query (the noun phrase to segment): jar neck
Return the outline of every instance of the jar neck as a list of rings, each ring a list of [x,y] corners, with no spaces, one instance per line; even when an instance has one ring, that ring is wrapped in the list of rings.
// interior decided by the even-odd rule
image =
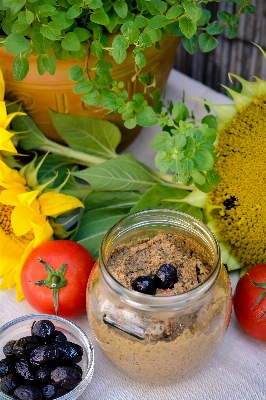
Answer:
[[[221,261],[220,248],[217,240],[209,228],[199,220],[184,213],[171,210],[160,209],[140,212],[125,217],[112,227],[106,234],[102,242],[99,255],[99,267],[100,275],[104,283],[111,292],[122,301],[134,307],[141,309],[176,308],[180,308],[197,301],[208,293],[216,282],[222,267]],[[181,294],[170,296],[153,296],[140,293],[122,286],[110,273],[107,266],[108,259],[114,248],[122,244],[129,243],[139,238],[151,238],[160,233],[168,233],[187,236],[193,239],[204,248],[211,258],[213,267],[209,275],[206,280],[195,288],[187,292]]]

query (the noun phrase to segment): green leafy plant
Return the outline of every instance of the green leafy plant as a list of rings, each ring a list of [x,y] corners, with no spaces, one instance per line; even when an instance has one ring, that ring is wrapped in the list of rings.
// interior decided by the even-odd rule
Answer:
[[[207,6],[215,0],[142,0],[132,1],[118,0],[114,1],[92,0],[0,0],[0,31],[4,35],[0,39],[0,46],[4,46],[7,52],[15,55],[13,73],[16,80],[23,80],[29,71],[28,56],[35,55],[37,68],[40,75],[56,73],[56,60],[64,60],[70,57],[80,60],[91,54],[97,58],[94,67],[90,69],[86,60],[83,68],[75,65],[69,72],[69,78],[75,82],[74,92],[82,95],[82,101],[92,106],[102,105],[111,113],[120,113],[127,128],[132,128],[136,125],[146,126],[153,125],[157,120],[153,110],[148,106],[146,94],[137,94],[131,100],[121,82],[116,82],[111,75],[114,64],[122,64],[126,57],[129,47],[133,46],[133,52],[136,68],[136,75],[131,79],[139,79],[144,85],[144,91],[151,95],[153,99],[158,97],[158,92],[153,87],[155,78],[149,72],[142,75],[141,70],[146,65],[145,50],[153,45],[160,50],[160,39],[166,36],[180,36],[185,49],[192,55],[199,46],[204,53],[213,50],[218,44],[217,36],[226,30],[229,39],[236,37],[240,14],[246,13],[254,14],[256,8],[247,0],[227,0],[228,3],[236,3],[237,13],[231,14],[226,11],[219,11],[217,17],[212,15]],[[113,62],[105,60],[106,53],[112,57]],[[110,42],[109,32],[115,35]]]

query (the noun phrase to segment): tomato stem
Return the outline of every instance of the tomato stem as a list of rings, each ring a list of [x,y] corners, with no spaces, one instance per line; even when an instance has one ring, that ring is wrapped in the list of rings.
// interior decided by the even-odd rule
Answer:
[[[44,286],[52,290],[53,299],[55,311],[56,315],[58,315],[59,302],[58,299],[59,293],[59,289],[65,287],[67,283],[67,281],[64,277],[65,271],[66,273],[67,264],[63,264],[56,270],[55,270],[45,261],[38,257],[38,261],[42,263],[44,266],[47,274],[47,278],[40,280],[36,282],[29,282],[39,286]]]

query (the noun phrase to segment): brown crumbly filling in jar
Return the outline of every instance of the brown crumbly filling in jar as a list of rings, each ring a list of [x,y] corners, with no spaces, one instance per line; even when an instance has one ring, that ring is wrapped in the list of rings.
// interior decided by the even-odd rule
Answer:
[[[157,289],[156,296],[165,296],[181,294],[190,290],[196,287],[207,279],[214,266],[210,255],[206,252],[202,246],[192,239],[188,237],[180,235],[162,233],[152,238],[148,238],[140,239],[136,242],[132,242],[118,246],[112,251],[108,259],[107,264],[108,269],[112,276],[122,285],[130,289],[132,288],[132,283],[137,277],[141,276],[154,275],[162,264],[170,264],[177,268],[178,281],[172,289]]]

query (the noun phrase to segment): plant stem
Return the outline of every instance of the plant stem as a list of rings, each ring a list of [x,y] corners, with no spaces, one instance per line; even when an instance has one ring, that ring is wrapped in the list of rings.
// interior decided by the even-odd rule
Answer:
[[[154,171],[161,181],[167,185],[168,186],[175,187],[181,189],[192,191],[196,189],[195,185],[191,185],[187,186],[183,184],[183,183],[179,181],[177,182],[173,182],[172,180],[172,176],[168,174],[163,174],[159,172],[155,171]]]

